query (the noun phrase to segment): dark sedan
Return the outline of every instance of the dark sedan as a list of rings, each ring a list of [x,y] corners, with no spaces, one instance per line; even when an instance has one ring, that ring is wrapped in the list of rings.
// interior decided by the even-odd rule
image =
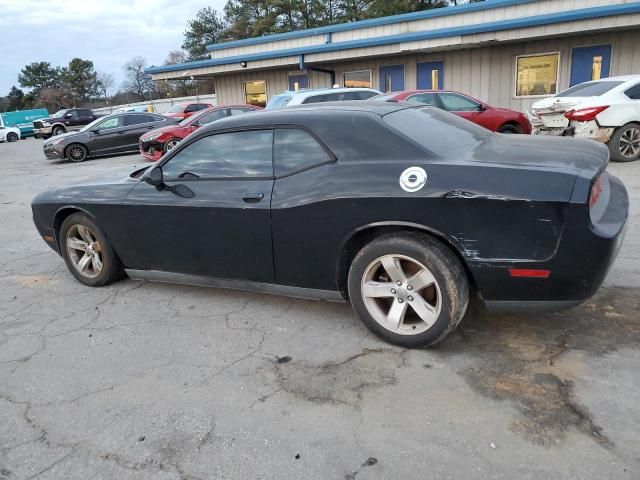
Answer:
[[[152,113],[141,113],[130,112],[113,114],[99,118],[78,131],[59,135],[43,142],[43,148],[46,158],[54,160],[66,159],[75,162],[81,162],[91,157],[113,154],[133,153],[139,151],[138,140],[142,134],[156,128],[176,124],[179,120]]]
[[[127,274],[132,278],[214,286],[333,300],[349,299],[358,315],[371,330],[392,343],[410,347],[435,344],[453,330],[464,315],[471,293],[483,299],[490,309],[557,309],[576,305],[592,296],[601,284],[620,247],[628,214],[628,195],[620,180],[606,172],[608,150],[595,142],[572,139],[498,135],[442,110],[399,103],[352,102],[285,109],[220,120],[198,130],[151,167],[116,182],[100,182],[42,193],[32,203],[35,224],[45,241],[64,258],[71,273],[84,285],[103,286]]]

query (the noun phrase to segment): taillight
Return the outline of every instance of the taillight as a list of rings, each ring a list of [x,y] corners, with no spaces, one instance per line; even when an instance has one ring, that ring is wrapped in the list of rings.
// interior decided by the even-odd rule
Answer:
[[[592,209],[599,199],[602,192],[602,176],[600,176],[593,184],[591,189],[589,201],[589,208]]]
[[[589,107],[581,109],[568,111],[563,115],[570,120],[583,122],[595,120],[596,116],[608,108],[610,106],[601,106],[597,107]]]
[[[592,182],[588,204],[591,221],[594,225],[599,222],[603,217],[609,204],[610,196],[610,185],[608,173],[605,171],[596,179]]]

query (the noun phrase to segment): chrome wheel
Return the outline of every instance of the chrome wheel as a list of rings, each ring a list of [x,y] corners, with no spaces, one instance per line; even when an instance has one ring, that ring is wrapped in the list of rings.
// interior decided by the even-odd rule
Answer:
[[[55,128],[54,128],[52,132],[52,136],[57,136],[62,134],[65,133],[65,130],[59,127]]]
[[[70,148],[68,152],[68,157],[73,161],[83,161],[86,155],[84,149],[80,146],[79,145],[75,145]]]
[[[68,256],[73,266],[83,277],[90,278],[95,278],[99,276],[103,268],[103,259],[102,248],[94,233],[87,227],[83,225],[77,224],[72,226],[67,230],[66,239],[66,247]]]
[[[166,147],[166,152],[168,152],[178,145],[179,141],[180,140],[171,140],[167,142]]]
[[[401,255],[386,255],[376,259],[366,268],[362,279],[361,288],[362,296],[365,307],[374,320],[386,329],[394,333],[404,335],[417,335],[430,329],[438,320],[442,306],[442,298],[440,288],[437,281],[431,271],[419,262],[409,257]]]
[[[620,137],[619,144],[619,148],[620,154],[624,157],[629,159],[633,159],[637,157],[640,153],[640,130],[636,127],[630,127],[624,131]]]

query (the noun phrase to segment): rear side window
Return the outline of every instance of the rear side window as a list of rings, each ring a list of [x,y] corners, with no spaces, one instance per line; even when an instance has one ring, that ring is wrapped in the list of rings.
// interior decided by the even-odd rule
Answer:
[[[628,89],[624,92],[627,97],[633,100],[640,100],[640,84],[638,84]]]
[[[493,134],[489,131],[456,115],[431,107],[423,108],[410,108],[394,112],[383,117],[385,122],[427,150],[439,156],[449,156],[458,152],[470,152]]]
[[[126,115],[124,122],[125,126],[131,126],[141,124],[148,123],[156,121],[153,115],[148,115],[141,114],[137,115]]]
[[[443,106],[445,110],[453,112],[460,111],[480,111],[480,104],[465,96],[457,94],[451,93],[440,93],[439,96]]]
[[[428,93],[423,93],[412,95],[405,100],[410,103],[416,104],[420,104],[434,106],[438,107],[438,102],[435,93],[426,92]]]
[[[275,150],[275,170],[276,176],[281,176],[289,174],[320,164],[330,161],[334,159],[312,135],[305,131],[300,129],[278,129],[275,133],[274,152]]]
[[[232,132],[207,136],[200,139],[182,149],[162,167],[165,177],[169,180],[185,180],[201,178],[273,178],[273,163],[272,159],[273,143],[273,130],[256,130],[254,131]]]
[[[204,125],[226,117],[227,116],[225,108],[220,110],[218,110],[208,113],[204,114],[196,120],[198,125]]]
[[[322,95],[318,95],[309,97],[305,99],[302,103],[305,104],[318,103],[322,103],[330,101],[338,100],[338,96],[334,94],[334,98],[331,97],[333,96],[328,94],[324,94]]]
[[[557,94],[556,97],[584,97],[599,96],[604,94],[623,83],[622,81],[599,81],[595,82],[588,82],[577,85]]]

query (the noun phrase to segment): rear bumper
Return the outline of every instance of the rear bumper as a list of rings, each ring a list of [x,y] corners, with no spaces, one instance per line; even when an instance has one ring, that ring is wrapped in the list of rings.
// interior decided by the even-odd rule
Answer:
[[[610,174],[611,196],[605,213],[600,221],[594,225],[590,223],[588,208],[583,204],[568,204],[565,224],[556,253],[549,260],[538,262],[523,261],[511,262],[470,262],[469,266],[480,289],[483,299],[489,309],[517,311],[522,310],[548,311],[570,308],[587,300],[596,293],[602,284],[622,245],[626,231],[629,211],[629,199],[626,189],[620,180]],[[511,277],[509,269],[549,270],[548,278],[520,277]]]
[[[614,130],[613,128],[606,128],[602,127],[595,121],[583,122],[571,121],[567,127],[546,127],[541,123],[536,123],[533,128],[532,134],[537,135],[566,136],[577,138],[590,139],[604,143],[608,142]]]

